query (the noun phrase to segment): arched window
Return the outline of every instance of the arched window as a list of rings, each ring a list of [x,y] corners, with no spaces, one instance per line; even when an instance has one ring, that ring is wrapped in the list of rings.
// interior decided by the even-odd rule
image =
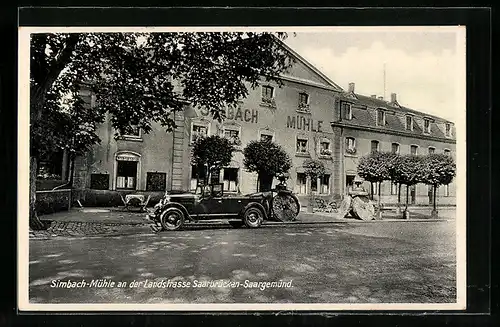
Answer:
[[[371,143],[371,152],[378,152],[379,150],[379,141],[375,140],[372,140]]]
[[[346,153],[351,154],[355,154],[356,152],[356,143],[355,138],[351,137],[346,137],[345,142],[345,149]]]
[[[122,189],[135,190],[140,189],[140,179],[139,179],[141,167],[141,155],[135,152],[129,151],[120,151],[115,154],[115,170],[114,189]]]

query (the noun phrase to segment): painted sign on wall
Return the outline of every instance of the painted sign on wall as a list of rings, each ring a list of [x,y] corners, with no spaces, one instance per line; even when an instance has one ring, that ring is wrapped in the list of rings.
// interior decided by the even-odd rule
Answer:
[[[258,123],[258,110],[254,109],[250,110],[251,109],[243,109],[240,107],[236,108],[230,107],[226,110],[226,119],[251,123]],[[206,116],[208,116],[210,113],[208,109],[201,109],[200,111],[201,115]]]
[[[322,125],[323,121],[321,120],[316,120],[316,121],[310,118],[307,118],[303,116],[288,116],[287,119],[287,128],[297,129],[299,130],[317,132],[321,132]]]

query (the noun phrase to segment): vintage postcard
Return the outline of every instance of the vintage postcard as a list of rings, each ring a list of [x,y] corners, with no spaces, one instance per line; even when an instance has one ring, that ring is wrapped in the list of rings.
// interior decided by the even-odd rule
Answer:
[[[466,249],[465,26],[399,27],[239,27],[141,27],[19,27],[19,116],[18,291],[20,311],[126,311],[441,310],[464,310],[466,301]]]

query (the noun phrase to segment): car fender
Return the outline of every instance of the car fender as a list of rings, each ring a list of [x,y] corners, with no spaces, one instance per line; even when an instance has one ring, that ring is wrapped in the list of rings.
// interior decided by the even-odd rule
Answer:
[[[189,214],[187,210],[182,204],[174,202],[170,202],[166,204],[165,204],[161,211],[160,215],[165,211],[171,208],[176,208],[180,209],[183,213],[186,220],[191,219]]]
[[[259,208],[262,212],[264,216],[264,219],[267,220],[268,218],[268,213],[263,205],[257,202],[252,202],[248,204],[240,211],[239,215],[242,216],[243,216],[244,213],[248,208],[255,207]]]

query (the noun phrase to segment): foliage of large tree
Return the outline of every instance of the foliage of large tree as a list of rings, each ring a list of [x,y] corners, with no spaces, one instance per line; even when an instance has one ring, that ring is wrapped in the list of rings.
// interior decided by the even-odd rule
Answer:
[[[456,174],[456,166],[452,157],[444,154],[439,154],[435,153],[426,155],[423,161],[422,182],[433,186],[433,211],[436,212],[436,192],[437,188],[441,185],[446,185],[451,183]]]
[[[243,149],[244,159],[244,165],[247,171],[252,172],[256,172],[258,176],[258,191],[266,191],[271,189],[272,185],[272,181],[274,177],[279,176],[288,172],[292,166],[291,158],[281,146],[273,142],[262,140],[264,141],[252,141]]]
[[[247,84],[255,88],[262,77],[280,82],[277,77],[292,64],[288,54],[278,43],[276,39],[286,37],[285,33],[151,33],[147,34],[131,33],[46,33],[32,34],[30,48],[30,121],[31,135],[30,158],[30,228],[37,229],[44,228],[35,212],[37,162],[41,154],[54,148],[72,148],[79,143],[84,151],[97,142],[96,127],[108,115],[116,135],[130,133],[136,124],[145,133],[150,132],[152,121],[161,124],[168,131],[175,127],[174,112],[182,110],[186,102],[209,110],[215,119],[224,119],[224,105],[234,105],[248,94]],[[66,111],[60,103],[65,99],[79,99],[82,82],[88,82],[97,104],[89,111],[82,110],[76,105]],[[180,92],[174,87],[177,80],[180,84]]]
[[[382,152],[376,151],[364,156],[360,160],[357,168],[358,172],[358,175],[365,179],[367,181],[371,183],[371,196],[373,200],[373,183],[377,183],[378,195],[378,206],[379,210],[378,212],[380,215],[381,199],[380,197],[381,193],[381,184],[383,181],[390,180],[396,158],[396,154],[388,152]]]
[[[216,135],[212,135],[205,137],[199,137],[195,139],[192,150],[192,156],[191,163],[197,167],[198,176],[200,176],[201,171],[205,171],[204,185],[208,185],[210,179],[210,175],[214,173],[219,173],[222,167],[229,165],[235,149],[231,142],[226,138]]]
[[[409,192],[410,187],[419,183],[423,181],[423,157],[416,155],[402,155],[395,166],[393,168],[393,178],[397,183],[401,184],[406,185],[406,202],[405,211],[408,208]]]

